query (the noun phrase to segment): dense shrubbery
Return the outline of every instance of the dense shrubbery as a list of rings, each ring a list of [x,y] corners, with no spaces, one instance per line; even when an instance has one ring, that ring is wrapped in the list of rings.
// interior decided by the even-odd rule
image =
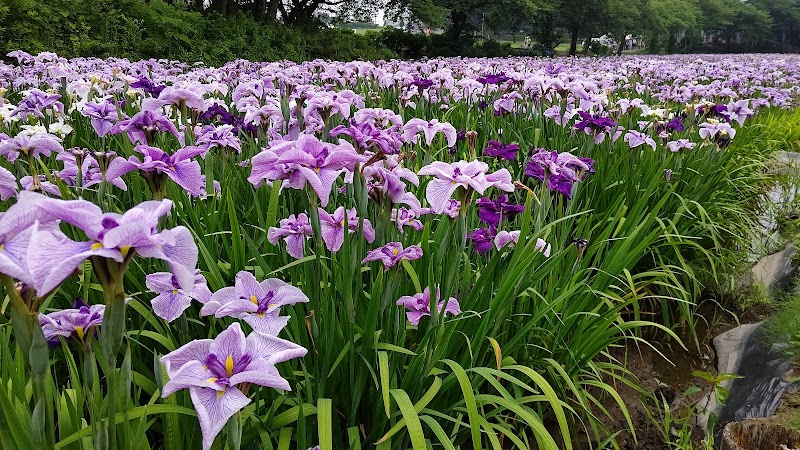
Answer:
[[[375,41],[347,30],[312,27],[300,28],[281,25],[267,26],[242,13],[227,19],[214,13],[204,14],[179,8],[157,0],[145,4],[139,0],[89,0],[77,2],[66,0],[0,0],[0,44],[4,53],[16,49],[22,49],[33,52],[47,51],[69,56],[125,57],[131,59],[162,58],[219,65],[234,59],[266,60],[327,58],[340,60],[389,58],[395,55]]]

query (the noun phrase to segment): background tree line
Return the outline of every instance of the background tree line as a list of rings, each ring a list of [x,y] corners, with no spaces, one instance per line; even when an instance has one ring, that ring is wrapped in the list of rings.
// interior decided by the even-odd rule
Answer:
[[[612,35],[622,44],[626,35],[643,36],[649,52],[744,51],[795,51],[800,48],[800,0],[386,0],[0,0],[0,46],[0,50],[52,51],[64,56],[116,56],[132,58],[168,58],[219,64],[237,58],[261,60],[325,58],[346,60],[451,55],[484,56],[506,55],[515,52],[551,54],[558,43],[569,43],[570,55],[591,50],[591,36]],[[402,24],[406,30],[389,29],[358,35],[347,29],[332,28],[330,24],[372,20],[378,11],[394,24]],[[534,39],[531,48],[523,51],[484,37],[509,34],[529,35]],[[603,48],[605,52],[622,51],[623,45],[616,49]],[[429,37],[420,32],[427,29],[435,30]]]

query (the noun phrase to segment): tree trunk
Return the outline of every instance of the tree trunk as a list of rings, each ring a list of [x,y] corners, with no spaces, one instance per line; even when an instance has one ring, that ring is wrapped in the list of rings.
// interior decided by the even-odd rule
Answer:
[[[585,39],[583,45],[582,54],[584,55],[588,55],[589,50],[591,43],[591,33],[589,33]]]
[[[266,14],[265,8],[266,0],[255,0],[253,6],[254,10],[253,11],[253,15],[256,20],[262,22],[265,20]]]
[[[223,16],[226,14],[228,7],[228,0],[212,0],[211,6],[211,10],[218,13]]]
[[[280,0],[270,0],[267,6],[267,10],[265,20],[266,18],[266,23],[271,25],[277,23],[277,18],[278,8]]]
[[[579,34],[579,27],[577,24],[573,24],[571,31],[571,39],[570,43],[569,56],[575,56],[577,51],[577,45]]]
[[[623,33],[621,36],[622,36],[622,39],[620,39],[620,43],[618,44],[617,53],[616,51],[617,56],[618,56],[622,55],[625,44],[625,38],[623,37],[627,36]]]
[[[466,12],[461,11],[455,10],[451,10],[451,24],[450,33],[454,43],[459,44],[461,39],[461,36],[465,29],[466,25],[467,16]]]

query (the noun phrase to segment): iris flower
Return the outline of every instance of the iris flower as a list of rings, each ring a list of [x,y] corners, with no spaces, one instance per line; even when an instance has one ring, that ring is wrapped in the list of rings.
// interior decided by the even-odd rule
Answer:
[[[234,323],[214,339],[195,340],[162,357],[161,361],[164,365],[169,378],[161,393],[163,398],[183,389],[189,389],[191,399],[197,413],[202,434],[202,450],[209,450],[216,437],[233,415],[251,402],[242,389],[251,384],[291,391],[288,381],[281,376],[275,365],[305,355],[308,350],[296,344],[273,336],[255,332],[246,337],[238,323]]]
[[[223,288],[211,295],[210,301],[205,304],[201,310],[202,316],[213,315],[218,318],[225,317],[232,317],[244,320],[257,332],[276,336],[287,324],[290,317],[280,315],[281,306],[303,303],[309,301],[308,297],[299,289],[275,278],[265,280],[259,283],[251,273],[244,271],[237,273],[234,287]]]
[[[167,177],[172,180],[193,196],[198,197],[204,194],[204,180],[199,163],[191,158],[205,152],[205,148],[197,147],[183,147],[171,155],[158,148],[145,145],[139,145],[134,149],[142,155],[141,159],[131,155],[127,161],[123,158],[117,158],[112,161],[106,173],[106,178],[112,180],[134,170],[140,170],[147,179],[146,173],[151,173],[154,177],[148,180],[155,192],[163,192],[163,176]]]
[[[403,260],[416,260],[422,257],[423,253],[421,247],[417,245],[412,245],[403,249],[402,243],[398,242],[390,242],[383,246],[368,252],[362,263],[373,261],[381,261],[386,271]]]
[[[411,118],[403,127],[403,138],[406,143],[415,143],[420,132],[423,133],[426,144],[430,146],[438,133],[444,134],[448,147],[452,147],[456,144],[457,138],[457,130],[449,123],[440,122],[436,119],[428,121],[418,118]]]
[[[39,314],[38,320],[45,338],[50,345],[57,345],[60,337],[68,338],[75,337],[83,342],[87,336],[92,336],[94,332],[102,323],[105,310],[105,305],[88,305],[80,299],[75,301],[72,309],[65,309],[46,314]]]
[[[20,156],[26,157],[30,155],[37,158],[41,156],[48,156],[52,153],[59,153],[64,151],[59,139],[55,136],[45,133],[38,133],[31,136],[24,134],[19,134],[13,138],[0,142],[0,155],[4,155],[9,162],[13,162]]]
[[[509,192],[515,190],[508,169],[501,169],[491,174],[487,173],[488,164],[478,161],[460,161],[450,164],[439,161],[435,161],[431,164],[423,167],[419,170],[418,175],[430,175],[436,177],[428,183],[426,190],[426,197],[433,211],[438,214],[442,213],[455,191],[460,187],[483,194],[488,188],[493,187]]]
[[[320,208],[319,215],[322,238],[330,252],[336,252],[340,249],[344,242],[344,231],[346,226],[351,234],[358,230],[359,221],[355,207],[346,211],[343,206],[338,208],[331,214]],[[364,218],[362,229],[363,234],[368,243],[372,243],[375,238],[375,232],[369,220]]]
[[[287,218],[280,221],[279,227],[270,227],[267,234],[267,239],[271,244],[276,245],[280,239],[283,239],[287,247],[287,253],[294,258],[298,259],[303,257],[305,240],[314,234],[308,217],[305,213],[301,213],[296,216],[293,214]]]
[[[397,305],[403,306],[408,310],[406,314],[407,319],[413,326],[418,326],[420,321],[423,316],[430,316],[430,302],[431,302],[429,289],[427,286],[422,293],[418,293],[412,296],[402,296],[397,301]],[[448,300],[446,310],[444,301],[438,301],[438,309],[439,313],[456,315],[461,313],[459,302],[452,297]],[[440,299],[440,294],[437,288],[437,296],[436,300]]]
[[[283,186],[295,189],[304,189],[308,183],[318,196],[322,207],[327,206],[334,182],[345,169],[353,172],[355,164],[366,162],[366,158],[358,154],[350,144],[340,140],[338,145],[323,142],[311,135],[303,134],[293,141],[283,141],[269,147],[252,158],[252,171],[248,181],[257,187],[266,179],[271,182],[277,180],[283,180]]]
[[[207,303],[210,299],[212,294],[207,286],[205,277],[196,269],[194,276],[194,283],[191,289],[185,290],[181,288],[175,276],[168,272],[160,272],[147,275],[145,281],[148,289],[158,294],[158,295],[150,301],[155,314],[168,322],[172,322],[180,316],[191,304],[192,299],[196,300],[203,304]]]

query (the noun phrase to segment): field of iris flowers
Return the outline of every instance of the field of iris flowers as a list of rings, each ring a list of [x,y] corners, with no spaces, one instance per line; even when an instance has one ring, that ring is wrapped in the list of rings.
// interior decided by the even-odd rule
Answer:
[[[0,275],[6,294],[0,326],[0,445],[4,449],[323,449],[562,449],[614,447],[618,432],[636,432],[630,418],[626,430],[607,429],[604,419],[612,405],[628,416],[616,386],[637,383],[609,350],[632,341],[641,346],[681,345],[676,330],[690,336],[701,318],[695,308],[703,292],[723,290],[750,250],[760,202],[772,179],[767,169],[772,154],[799,140],[800,57],[775,55],[636,57],[593,59],[439,59],[423,61],[264,63],[233,61],[219,68],[177,62],[77,59],[13,52],[0,68]]]

